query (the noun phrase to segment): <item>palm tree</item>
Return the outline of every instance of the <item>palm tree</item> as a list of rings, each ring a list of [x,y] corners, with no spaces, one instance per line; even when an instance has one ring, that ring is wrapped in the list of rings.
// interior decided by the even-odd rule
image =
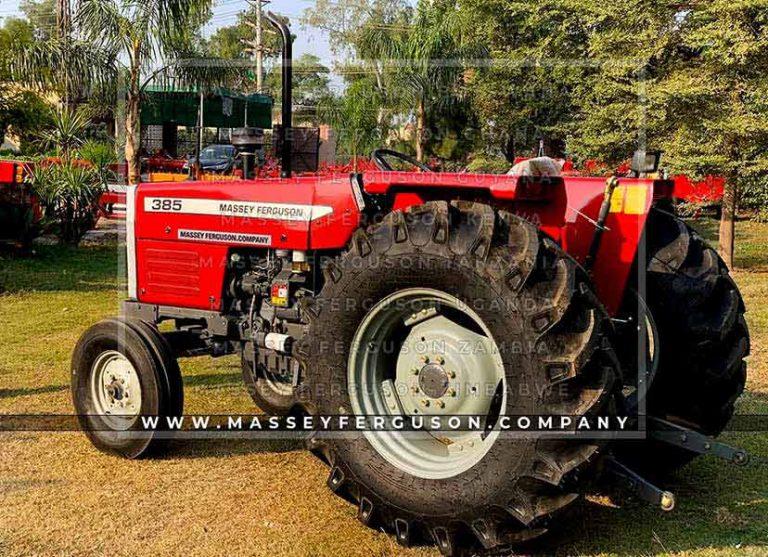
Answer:
[[[211,0],[82,0],[75,20],[82,37],[98,48],[116,51],[116,60],[126,60],[125,73],[127,77],[125,116],[126,141],[125,146],[125,157],[128,163],[128,181],[136,184],[140,178],[138,150],[138,138],[141,95],[146,86],[164,70],[175,64],[183,64],[184,56],[193,50],[194,34],[209,16]],[[153,70],[161,60],[166,64],[162,68]]]
[[[63,107],[59,110],[52,110],[50,115],[51,125],[38,134],[38,140],[45,149],[55,149],[58,154],[68,158],[72,152],[83,144],[86,129],[90,121],[90,111],[83,108],[75,109],[68,107]]]
[[[378,80],[387,84],[383,96],[390,102],[411,111],[415,118],[415,150],[417,159],[423,161],[425,157],[427,127],[430,113],[449,111],[462,100],[462,85],[466,60],[486,56],[486,50],[473,43],[465,42],[463,35],[463,26],[454,4],[440,1],[419,2],[412,25],[405,27],[401,24],[392,26],[370,25],[363,29],[358,49],[360,55],[376,60],[374,69],[378,78],[382,67],[389,71],[390,77]]]

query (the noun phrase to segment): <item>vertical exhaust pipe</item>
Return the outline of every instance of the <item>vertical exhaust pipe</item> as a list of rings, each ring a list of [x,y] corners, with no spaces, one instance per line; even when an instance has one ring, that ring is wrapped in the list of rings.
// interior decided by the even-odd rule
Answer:
[[[293,74],[292,63],[292,38],[289,27],[277,18],[270,10],[265,16],[268,22],[277,29],[281,36],[283,45],[282,62],[282,101],[281,147],[281,177],[290,179],[292,172],[292,163],[291,165],[293,139],[292,134],[292,78]]]

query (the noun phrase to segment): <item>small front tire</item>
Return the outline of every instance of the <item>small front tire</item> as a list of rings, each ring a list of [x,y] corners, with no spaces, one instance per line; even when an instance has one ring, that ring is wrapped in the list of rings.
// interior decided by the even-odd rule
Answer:
[[[183,392],[180,370],[171,349],[160,333],[152,326],[136,320],[113,318],[96,323],[82,335],[73,353],[71,387],[73,402],[80,425],[94,446],[100,450],[131,459],[138,458],[161,449],[165,440],[160,438],[157,431],[151,431],[142,427],[141,416],[147,416],[163,418],[183,415]]]

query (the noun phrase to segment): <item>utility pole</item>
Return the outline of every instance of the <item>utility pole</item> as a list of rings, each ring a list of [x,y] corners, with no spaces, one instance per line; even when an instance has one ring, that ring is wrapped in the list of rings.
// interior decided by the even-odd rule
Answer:
[[[256,54],[257,70],[257,93],[261,93],[263,88],[263,42],[262,19],[262,0],[256,0],[257,5],[256,18],[256,34],[257,50]]]
[[[71,34],[71,7],[70,0],[57,0],[56,7],[57,29],[58,40],[62,46],[66,56],[69,56],[69,49]],[[63,106],[68,107],[71,102],[71,87],[68,69],[64,67],[62,76],[64,80],[64,93],[62,101]]]
[[[253,28],[256,33],[256,38],[255,42],[251,41],[243,41],[248,45],[252,47],[251,51],[255,52],[256,62],[257,84],[256,88],[258,93],[263,92],[263,64],[264,54],[263,33],[262,22],[263,8],[266,4],[270,3],[269,0],[248,0],[250,5],[256,8],[256,19],[255,23],[245,19],[246,24]]]

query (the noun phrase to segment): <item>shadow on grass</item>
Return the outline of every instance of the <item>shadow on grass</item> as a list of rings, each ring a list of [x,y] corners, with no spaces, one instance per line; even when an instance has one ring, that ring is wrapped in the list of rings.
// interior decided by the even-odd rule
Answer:
[[[660,487],[672,491],[677,497],[677,508],[668,514],[635,500],[626,499],[618,509],[586,501],[580,502],[560,520],[556,519],[548,535],[519,549],[538,555],[564,556],[568,555],[593,556],[608,554],[629,557],[681,553],[702,549],[711,549],[738,553],[741,547],[754,546],[768,550],[768,535],[765,530],[765,518],[768,514],[768,475],[766,469],[768,446],[764,433],[728,435],[727,442],[745,447],[758,460],[745,467],[736,467],[714,458],[702,457],[660,483]]]
[[[65,391],[71,388],[67,385],[52,385],[43,387],[31,388],[4,389],[0,389],[0,399],[11,398],[26,396],[30,396]]]
[[[22,258],[0,258],[0,294],[28,291],[102,291],[113,290],[117,288],[119,276],[119,254],[117,244],[102,246],[89,246],[77,247],[56,245],[52,246],[36,246],[34,255]]]
[[[243,381],[241,373],[216,373],[192,375],[183,375],[184,387],[216,387],[242,385]]]
[[[168,450],[162,458],[171,459],[188,459],[215,458],[264,453],[284,453],[304,450],[304,445],[301,440],[293,439],[204,439],[172,440],[169,444]]]

